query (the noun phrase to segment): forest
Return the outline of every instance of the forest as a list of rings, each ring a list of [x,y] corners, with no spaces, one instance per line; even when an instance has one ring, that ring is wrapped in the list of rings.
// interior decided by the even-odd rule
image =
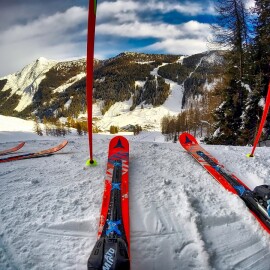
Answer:
[[[227,0],[229,1],[216,0],[215,5],[218,16],[217,22],[212,26],[214,35],[212,40],[209,41],[209,46],[218,49],[224,49],[224,58],[223,71],[221,76],[211,91],[205,93],[201,99],[194,100],[189,109],[181,113],[176,117],[167,116],[163,118],[161,122],[162,132],[172,138],[181,131],[187,130],[191,130],[195,133],[199,130],[205,129],[207,136],[205,140],[207,143],[214,144],[244,145],[251,144],[257,131],[261,117],[270,77],[270,9],[269,0],[255,0],[255,7],[249,10],[245,9],[245,0]],[[264,129],[262,140],[268,139],[270,132],[270,117],[269,117]]]

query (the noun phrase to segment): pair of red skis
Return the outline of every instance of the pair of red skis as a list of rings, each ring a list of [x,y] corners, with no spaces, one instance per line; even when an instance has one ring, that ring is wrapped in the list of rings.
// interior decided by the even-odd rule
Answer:
[[[126,270],[130,269],[130,237],[129,214],[128,170],[129,164],[129,145],[127,139],[121,136],[116,136],[110,141],[104,191],[98,233],[98,239],[88,260],[88,270],[101,270],[105,269],[116,270]],[[183,148],[213,176],[224,188],[237,195],[244,201],[249,209],[265,230],[270,233],[270,213],[267,212],[267,207],[265,195],[269,195],[270,200],[270,190],[268,186],[259,186],[252,191],[238,178],[226,169],[215,158],[199,145],[195,138],[190,133],[182,133],[179,137],[179,141]]]
[[[13,161],[25,159],[35,158],[49,156],[59,151],[67,145],[68,141],[66,140],[56,146],[55,147],[40,151],[36,152],[34,152],[18,155],[11,156],[3,158],[0,158],[0,163],[10,162]],[[0,151],[0,156],[11,154],[21,149],[25,144],[25,142],[21,142],[16,146],[12,148]]]

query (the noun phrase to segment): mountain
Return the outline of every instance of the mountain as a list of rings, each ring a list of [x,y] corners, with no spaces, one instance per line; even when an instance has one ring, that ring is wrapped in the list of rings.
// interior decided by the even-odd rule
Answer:
[[[94,67],[94,102],[94,112],[96,119],[101,121],[100,128],[108,128],[102,121],[104,117],[115,117],[120,114],[132,115],[134,121],[125,124],[138,124],[134,117],[139,114],[145,114],[144,109],[149,109],[158,116],[147,124],[151,126],[158,126],[162,116],[168,114],[177,114],[201,96],[217,81],[221,74],[223,59],[223,51],[211,51],[190,56],[146,54],[138,53],[122,53],[115,57],[103,61],[95,60]],[[86,112],[86,102],[85,98],[86,84],[86,60],[82,59],[71,61],[59,62],[40,58],[28,65],[19,72],[0,78],[0,114],[25,118],[35,114],[40,118],[47,117],[77,117]],[[111,119],[113,123],[115,119]]]

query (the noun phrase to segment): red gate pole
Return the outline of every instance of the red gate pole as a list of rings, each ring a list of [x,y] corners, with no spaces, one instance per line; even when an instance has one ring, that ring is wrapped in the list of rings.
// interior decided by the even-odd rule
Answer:
[[[255,150],[261,136],[261,135],[265,122],[269,109],[270,101],[270,83],[269,81],[268,90],[268,91],[265,104],[263,113],[262,117],[258,131],[257,135],[254,141],[253,148],[251,154],[247,155],[250,157],[253,157],[254,155]]]
[[[93,140],[92,117],[92,107],[93,85],[94,77],[93,79],[94,67],[94,49],[95,35],[96,13],[97,1],[95,0],[89,0],[88,23],[87,45],[86,78],[86,96],[88,121],[87,122],[88,126],[88,130],[89,148],[90,158],[86,163],[87,165],[91,165],[96,164],[96,163],[93,158]]]

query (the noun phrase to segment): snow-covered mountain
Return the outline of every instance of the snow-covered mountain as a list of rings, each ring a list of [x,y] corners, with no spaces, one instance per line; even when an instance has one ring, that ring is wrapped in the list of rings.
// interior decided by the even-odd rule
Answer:
[[[269,269],[270,243],[270,236],[258,223],[244,204],[242,200],[227,191],[219,184],[177,144],[167,143],[159,132],[143,132],[136,136],[125,134],[130,143],[130,163],[129,188],[131,234],[131,268],[137,270],[176,270],[181,269],[190,270]],[[83,167],[89,155],[87,137],[72,135],[67,136],[69,143],[66,148],[57,154],[46,158],[24,160],[0,165],[0,270],[37,270],[68,269],[85,270],[88,258],[96,241],[106,167],[108,143],[112,135],[94,134],[94,156],[99,166],[88,168]],[[258,147],[254,159],[244,156],[251,151],[251,147],[204,145],[207,150],[252,188],[262,184],[270,184],[270,155],[269,148]],[[31,133],[31,122],[3,116],[0,119],[0,150],[13,147],[18,141],[26,141],[25,146],[20,150],[20,154],[48,148],[58,143],[60,138],[41,136]]]
[[[103,61],[95,60],[95,73],[94,96],[95,100],[94,115],[100,129],[108,129],[108,121],[115,125],[122,126],[129,124],[139,124],[148,129],[159,129],[160,121],[163,116],[169,114],[174,115],[179,113],[185,107],[189,106],[193,99],[197,99],[218,80],[223,60],[222,52],[214,51],[190,56],[158,55],[131,53],[123,53],[113,58]],[[59,118],[70,116],[76,118],[80,115],[84,115],[86,111],[85,91],[86,86],[85,77],[86,64],[85,59],[64,62],[60,62],[39,58],[19,72],[0,78],[0,114],[12,116],[27,117],[34,114],[41,118],[54,116]],[[122,122],[124,118],[120,115],[125,115],[126,121]]]
[[[13,110],[20,112],[32,103],[34,95],[38,90],[38,88],[41,82],[45,77],[47,72],[58,63],[56,61],[48,60],[42,57],[30,64],[25,67],[19,72],[7,76],[1,79],[3,81],[7,80],[2,90],[3,92],[11,90],[10,95],[11,96],[7,98],[12,98],[13,95],[17,95],[20,97],[18,105]]]

